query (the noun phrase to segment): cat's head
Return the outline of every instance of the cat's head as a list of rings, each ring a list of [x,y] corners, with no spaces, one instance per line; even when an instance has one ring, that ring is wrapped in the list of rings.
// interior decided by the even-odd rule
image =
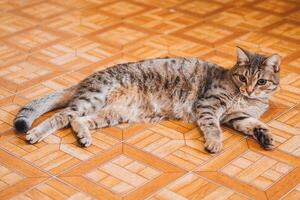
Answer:
[[[241,93],[249,98],[269,98],[272,93],[276,90],[279,85],[280,58],[278,54],[274,54],[270,56],[266,56],[254,53],[251,53],[237,46],[237,62],[231,71],[232,78],[235,84],[239,89]]]

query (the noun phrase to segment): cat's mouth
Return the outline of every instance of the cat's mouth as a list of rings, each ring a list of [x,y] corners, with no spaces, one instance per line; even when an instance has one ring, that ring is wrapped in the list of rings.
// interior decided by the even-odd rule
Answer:
[[[245,91],[241,90],[240,89],[240,93],[244,96],[250,99],[254,99],[259,98],[253,93],[255,92],[253,92],[249,94]]]

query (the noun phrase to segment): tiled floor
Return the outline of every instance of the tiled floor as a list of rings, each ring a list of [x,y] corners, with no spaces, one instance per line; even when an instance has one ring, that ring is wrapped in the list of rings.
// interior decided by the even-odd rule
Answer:
[[[1,0],[0,5],[0,199],[84,199],[103,199],[107,200],[120,199],[178,200],[189,199],[300,199],[300,0],[247,0],[243,1],[229,0],[116,0]],[[79,148],[69,128],[62,130],[35,145],[26,144],[23,135],[16,134],[12,128],[12,121],[18,110],[29,101],[58,89],[67,87],[78,82],[89,74],[113,64],[122,62],[162,56],[194,56],[215,62],[227,67],[231,67],[235,60],[235,45],[254,51],[268,54],[278,52],[283,58],[281,77],[281,88],[272,99],[271,107],[262,119],[271,127],[276,139],[276,149],[272,151],[263,151],[253,140],[224,127],[224,147],[222,152],[216,155],[209,155],[203,148],[203,137],[195,125],[174,121],[166,121],[156,125],[143,124],[125,125],[96,131],[93,135],[93,145],[88,148]],[[42,117],[37,123],[48,117],[51,113]]]

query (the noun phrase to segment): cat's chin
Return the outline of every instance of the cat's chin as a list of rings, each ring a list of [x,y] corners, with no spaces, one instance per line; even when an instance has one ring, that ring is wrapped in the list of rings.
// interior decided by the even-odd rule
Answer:
[[[245,97],[249,99],[257,99],[261,98],[261,97],[253,95],[251,95],[251,96],[246,93],[241,92],[241,94]]]
[[[260,97],[254,96],[247,96],[248,99],[260,99]]]
[[[247,94],[241,94],[248,99],[267,99],[270,97],[268,96],[256,95],[250,96]]]

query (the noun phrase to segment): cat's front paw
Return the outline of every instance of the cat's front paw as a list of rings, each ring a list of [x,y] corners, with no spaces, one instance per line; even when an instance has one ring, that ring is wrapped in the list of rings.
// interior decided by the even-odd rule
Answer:
[[[204,146],[205,146],[205,150],[206,150],[210,153],[216,153],[220,152],[220,151],[222,148],[222,142],[216,139],[209,139],[211,138],[207,139]]]
[[[253,135],[254,137],[263,148],[269,150],[274,148],[274,140],[272,135],[269,130],[270,129],[259,127],[255,127],[253,131]]]

